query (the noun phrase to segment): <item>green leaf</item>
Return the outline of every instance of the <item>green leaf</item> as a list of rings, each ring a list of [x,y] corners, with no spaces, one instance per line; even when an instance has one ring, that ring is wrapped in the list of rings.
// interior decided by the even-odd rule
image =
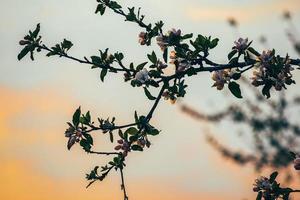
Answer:
[[[86,120],[89,122],[91,122],[91,118],[90,111],[88,111],[85,116]]]
[[[114,9],[119,9],[123,7],[120,5],[115,1],[111,1],[109,5],[110,5],[110,7]]]
[[[91,145],[86,139],[82,139],[80,142],[80,144],[82,147],[86,152],[90,152],[91,146]]]
[[[209,47],[211,49],[215,48],[218,44],[219,40],[220,39],[216,38],[214,39],[210,42]]]
[[[168,61],[168,48],[165,48],[164,52],[163,53],[163,58],[165,63],[169,62]]]
[[[262,94],[268,98],[270,98],[271,94],[270,96],[270,89],[272,88],[272,84],[270,83],[266,83],[263,88],[262,90]]]
[[[139,132],[138,131],[135,127],[132,127],[128,128],[125,132],[125,134],[131,135],[135,135]]]
[[[233,63],[238,63],[239,57],[235,57],[233,58],[228,62],[232,64]]]
[[[36,27],[36,28],[31,35],[31,37],[36,38],[37,37],[40,30],[40,24],[38,23]]]
[[[112,144],[114,140],[113,133],[112,132],[109,132],[110,140]]]
[[[238,98],[242,98],[241,92],[239,84],[237,84],[237,83],[233,81],[229,83],[228,86],[229,89],[234,96]]]
[[[147,54],[148,59],[154,64],[158,63],[157,62],[157,57],[154,51],[152,51],[152,54]]]
[[[146,133],[149,135],[150,135],[154,136],[157,135],[161,132],[154,128],[150,130]]]
[[[101,65],[102,63],[102,61],[100,57],[96,56],[91,56],[92,62],[97,65]]]
[[[77,108],[73,115],[73,121],[72,119],[73,124],[77,129],[78,126],[80,121],[81,109],[79,106],[78,110]]]
[[[136,110],[134,114],[135,122],[135,123],[139,123],[139,118]]]
[[[239,72],[234,73],[231,77],[232,78],[235,80],[236,80],[240,79],[241,75],[241,73]]]
[[[61,45],[63,49],[69,50],[73,45],[73,43],[71,41],[64,39]]]
[[[186,74],[189,76],[196,75],[197,73],[195,68],[191,67],[186,70]]]
[[[121,129],[119,129],[118,132],[119,137],[123,139],[124,139],[124,135]]]
[[[25,56],[27,55],[30,50],[29,46],[25,46],[18,55],[18,60],[20,60]]]
[[[278,172],[276,171],[271,174],[269,179],[270,183],[273,183],[278,175]]]
[[[262,198],[262,192],[260,192],[262,191],[258,192],[256,199],[257,200],[261,200]]]
[[[139,137],[138,133],[137,135],[133,135],[129,137],[129,142],[133,143],[137,141]]]
[[[101,73],[100,74],[100,78],[103,83],[104,81],[104,79],[107,74],[108,70],[106,69],[102,69]]]
[[[84,136],[89,144],[93,145],[93,137],[92,139],[91,135],[88,134],[84,134]]]
[[[228,60],[231,60],[233,57],[237,52],[236,48],[235,50],[232,50],[228,55]]]
[[[253,54],[257,56],[260,56],[260,52],[259,54],[254,48],[250,47],[247,49],[247,50]]]
[[[132,145],[131,148],[133,151],[143,151],[143,148],[141,146],[137,145]]]
[[[149,83],[151,86],[158,88],[159,86],[159,85],[156,81],[151,79]]]
[[[144,67],[148,62],[144,62],[140,64],[136,67],[136,70],[139,71],[143,69]]]
[[[103,4],[98,4],[97,8],[96,9],[95,13],[96,15],[99,11],[100,15],[103,15],[105,12],[106,6]]]
[[[145,87],[144,86],[144,90],[145,94],[149,100],[154,100],[157,98],[153,96],[152,96],[148,89]]]
[[[191,34],[186,34],[181,37],[182,40],[189,39],[193,37],[193,33],[189,33]]]
[[[131,7],[133,8],[128,8],[129,12],[126,16],[126,20],[129,21],[134,21],[138,18],[136,18],[136,14],[134,12],[135,7]]]

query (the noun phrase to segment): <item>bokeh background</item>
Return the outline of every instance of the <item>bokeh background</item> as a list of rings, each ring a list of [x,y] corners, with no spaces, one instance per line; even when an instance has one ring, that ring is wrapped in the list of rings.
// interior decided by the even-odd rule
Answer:
[[[37,23],[41,23],[42,29],[43,41],[50,46],[60,42],[64,37],[75,43],[69,54],[80,57],[94,55],[101,49],[108,47],[113,51],[123,51],[127,62],[143,62],[146,58],[146,54],[159,48],[139,46],[137,36],[140,30],[135,24],[129,23],[109,11],[102,17],[95,15],[96,1],[92,0],[26,0],[0,0],[0,126],[0,199],[11,200],[51,200],[56,199],[71,200],[121,199],[119,174],[113,172],[103,183],[97,183],[86,190],[85,173],[89,172],[95,165],[104,165],[108,159],[85,154],[78,145],[69,152],[66,147],[66,140],[64,133],[66,122],[70,120],[74,110],[81,104],[83,110],[91,110],[92,116],[109,117],[115,116],[120,124],[130,122],[136,109],[140,113],[147,113],[152,103],[147,101],[141,88],[133,88],[128,84],[124,84],[122,75],[108,75],[104,84],[100,80],[99,71],[58,57],[47,58],[42,54],[36,55],[36,61],[32,62],[27,58],[20,62],[16,58],[20,49],[18,42],[29,29],[33,29]],[[202,199],[216,200],[253,199],[252,182],[259,174],[250,166],[241,166],[224,159],[206,142],[204,133],[208,131],[218,132],[218,128],[191,120],[175,105],[162,101],[155,114],[153,123],[162,130],[161,135],[152,139],[153,147],[142,153],[134,153],[128,158],[125,173],[130,199],[152,200],[157,199],[171,200],[187,199],[191,200]],[[264,47],[258,41],[261,34],[265,35],[270,45],[283,55],[288,52],[293,58],[297,56],[287,38],[285,32],[286,25],[282,19],[283,11],[288,10],[293,13],[294,21],[300,22],[300,0],[295,0],[134,0],[123,0],[121,5],[142,7],[142,12],[146,14],[146,21],[152,22],[162,19],[168,28],[179,28],[185,33],[194,32],[221,38],[219,45],[211,54],[211,58],[226,63],[227,55],[238,35],[227,24],[228,17],[235,17],[240,23],[239,34],[254,41],[253,45],[261,51]],[[189,86],[187,96],[183,101],[195,107],[209,112],[221,108],[225,105],[224,93],[211,88],[212,82],[208,72],[188,80]],[[240,144],[228,125],[227,129],[221,131],[219,138],[239,148]],[[99,133],[94,147],[98,150],[109,150],[108,138]],[[299,90],[297,85],[289,88],[288,94],[296,94]],[[230,101],[240,101],[227,96]],[[295,81],[300,79],[299,74]]]

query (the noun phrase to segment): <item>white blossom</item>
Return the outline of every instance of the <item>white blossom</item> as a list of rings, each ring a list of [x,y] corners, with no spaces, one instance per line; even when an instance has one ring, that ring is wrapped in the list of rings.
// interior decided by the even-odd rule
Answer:
[[[137,80],[142,83],[143,83],[147,82],[150,78],[148,70],[145,68],[144,69],[136,73],[135,78]]]

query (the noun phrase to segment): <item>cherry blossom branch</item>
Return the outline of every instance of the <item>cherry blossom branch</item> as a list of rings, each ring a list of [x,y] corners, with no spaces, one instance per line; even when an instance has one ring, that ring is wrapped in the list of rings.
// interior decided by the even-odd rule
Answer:
[[[125,159],[129,152],[134,151],[143,151],[145,147],[150,147],[150,142],[147,137],[158,135],[160,131],[154,127],[149,123],[162,97],[167,100],[168,98],[173,103],[179,98],[184,97],[186,93],[184,76],[194,76],[201,72],[213,72],[212,78],[214,82],[213,86],[220,90],[227,84],[232,94],[238,98],[242,98],[241,92],[239,84],[234,81],[240,79],[241,74],[255,67],[253,80],[252,84],[257,87],[263,85],[262,94],[267,97],[270,98],[270,90],[273,86],[277,91],[295,82],[292,78],[292,65],[296,65],[300,66],[300,60],[291,59],[287,56],[283,58],[275,55],[275,50],[258,53],[250,46],[252,42],[241,38],[237,41],[228,56],[229,63],[221,64],[215,62],[209,59],[209,51],[217,46],[220,39],[203,36],[200,34],[193,40],[193,34],[182,35],[180,30],[173,29],[164,34],[162,28],[164,24],[161,20],[154,25],[150,23],[148,25],[143,22],[145,16],[140,14],[140,9],[136,12],[134,7],[128,8],[128,12],[123,11],[122,6],[115,1],[109,0],[97,0],[98,4],[96,13],[104,14],[106,8],[110,8],[114,12],[124,17],[126,21],[130,21],[135,23],[147,31],[139,33],[139,44],[151,46],[151,40],[155,37],[158,45],[162,51],[163,60],[158,58],[154,51],[147,55],[149,61],[135,66],[132,62],[127,67],[122,63],[123,53],[108,54],[108,48],[104,51],[100,51],[100,56],[91,56],[91,61],[87,58],[81,59],[68,55],[67,52],[73,45],[71,41],[64,39],[62,43],[50,48],[41,43],[41,36],[39,35],[40,25],[38,24],[35,30],[28,33],[20,43],[24,47],[18,55],[19,61],[29,53],[32,61],[34,53],[43,50],[48,51],[47,56],[51,56],[55,55],[84,64],[92,65],[92,68],[101,68],[100,78],[103,81],[108,72],[115,73],[124,72],[124,80],[129,82],[134,87],[142,87],[148,99],[154,101],[152,106],[146,116],[140,116],[135,112],[135,122],[128,124],[116,126],[114,122],[115,118],[105,120],[98,118],[99,126],[95,126],[91,119],[90,113],[82,114],[80,107],[74,112],[72,123],[68,122],[69,127],[65,132],[65,136],[69,139],[67,145],[68,150],[75,144],[79,143],[82,148],[88,153],[102,155],[117,155],[106,165],[101,167],[101,175],[99,174],[97,165],[86,178],[90,181],[89,186],[97,180],[102,181],[109,173],[113,168],[120,171],[124,200],[128,200],[125,186],[123,170],[125,166]],[[104,134],[108,133],[112,144],[114,141],[114,136],[113,131],[118,130],[119,138],[115,147],[116,152],[102,152],[92,151],[93,139],[90,133],[97,130],[101,130]],[[175,73],[169,76],[164,76],[164,70],[170,62],[175,68]],[[148,89],[151,87],[158,88],[159,92],[157,96],[153,96]],[[120,67],[113,67],[113,63],[117,63]],[[189,39],[189,44],[185,42]],[[190,46],[195,49],[191,50]],[[243,58],[243,62],[239,61]],[[174,51],[169,52],[170,49]]]

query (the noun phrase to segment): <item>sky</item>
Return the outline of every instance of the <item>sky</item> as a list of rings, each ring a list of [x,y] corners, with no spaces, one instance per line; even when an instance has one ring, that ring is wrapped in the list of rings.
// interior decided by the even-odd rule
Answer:
[[[105,84],[100,81],[98,71],[71,61],[60,58],[48,58],[42,53],[37,55],[34,63],[27,58],[19,62],[16,57],[21,49],[17,42],[30,30],[34,28],[37,23],[41,23],[41,32],[44,42],[50,46],[60,42],[65,37],[73,42],[74,46],[69,53],[78,57],[96,55],[99,49],[110,48],[112,52],[119,51],[124,52],[126,62],[138,63],[145,60],[145,55],[158,47],[140,47],[137,42],[137,35],[141,30],[134,24],[125,22],[119,17],[108,11],[103,17],[93,14],[97,4],[95,0],[50,0],[46,1],[38,0],[0,0],[0,103],[0,199],[13,200],[38,200],[43,199],[71,200],[121,199],[120,182],[118,174],[113,172],[103,183],[97,183],[86,190],[85,174],[95,166],[105,164],[109,158],[87,155],[77,146],[68,152],[63,131],[67,128],[66,122],[70,120],[74,110],[81,105],[83,111],[91,110],[92,116],[105,118],[115,116],[120,124],[128,123],[133,117],[134,109],[141,113],[147,113],[152,104],[146,100],[142,88],[133,88],[128,84],[124,84],[122,76],[113,74],[107,77]],[[258,175],[251,166],[240,166],[223,159],[205,140],[206,130],[220,132],[219,138],[240,148],[240,141],[228,130],[220,130],[207,124],[200,124],[190,119],[179,110],[177,105],[172,105],[166,101],[159,105],[152,122],[163,131],[160,135],[152,139],[153,147],[142,153],[134,153],[128,158],[125,173],[128,191],[130,199],[155,200],[207,199],[212,200],[232,200],[253,199],[252,182]],[[126,6],[140,6],[146,15],[145,20],[151,22],[163,19],[167,29],[179,28],[185,33],[193,32],[220,38],[220,46],[210,54],[217,62],[225,62],[227,53],[237,38],[236,34],[225,21],[229,17],[239,18],[240,25],[239,34],[243,37],[249,37],[257,48],[262,51],[263,47],[257,40],[263,33],[268,39],[269,45],[277,49],[279,53],[297,56],[285,36],[286,24],[281,17],[283,10],[290,10],[294,15],[294,22],[300,22],[300,2],[295,0],[148,0],[125,0],[120,3]],[[209,74],[202,74],[188,80],[189,86],[186,98],[181,101],[204,111],[212,111],[223,107],[228,100],[237,101],[223,93],[211,88],[212,82]],[[99,133],[94,147],[98,150],[109,150],[108,138]],[[289,92],[294,95],[298,91],[296,86],[292,86]]]

